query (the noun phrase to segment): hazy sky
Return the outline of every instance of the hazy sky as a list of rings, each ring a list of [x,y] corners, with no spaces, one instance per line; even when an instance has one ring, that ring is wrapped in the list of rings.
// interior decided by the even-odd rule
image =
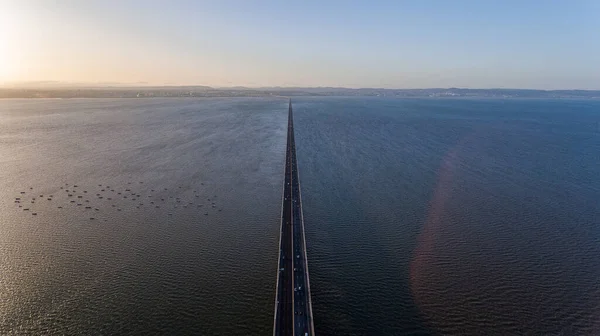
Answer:
[[[409,88],[424,87],[460,87],[567,88],[600,89],[600,0],[530,1],[442,0],[432,1],[274,0],[173,0],[167,1],[139,0],[0,0],[0,82],[26,81],[109,82],[181,85],[191,84],[221,86],[331,86]]]

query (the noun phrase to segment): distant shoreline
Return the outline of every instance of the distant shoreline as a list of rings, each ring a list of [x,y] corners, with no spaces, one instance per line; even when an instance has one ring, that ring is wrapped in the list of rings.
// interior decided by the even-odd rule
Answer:
[[[462,89],[458,88],[410,89],[385,89],[369,88],[359,89],[337,88],[230,88],[193,87],[181,86],[183,87],[92,87],[70,88],[0,88],[0,99],[13,98],[55,98],[59,99],[82,98],[182,98],[253,97],[328,97],[370,97],[425,98],[547,98],[573,98],[600,99],[600,90],[540,90],[518,89]]]

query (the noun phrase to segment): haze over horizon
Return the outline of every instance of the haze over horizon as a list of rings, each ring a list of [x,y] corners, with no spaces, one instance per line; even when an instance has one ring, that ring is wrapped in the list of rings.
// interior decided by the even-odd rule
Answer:
[[[316,1],[291,2],[226,0],[220,1],[199,1],[183,0],[147,2],[138,0],[124,1],[82,1],[66,0],[56,4],[41,0],[0,0],[0,84],[49,81],[89,84],[189,85],[267,87],[320,87],[435,88],[443,87],[551,89],[600,89],[600,43],[596,37],[600,27],[600,2],[591,0],[565,1],[506,1],[499,3],[476,1],[348,1],[334,0],[323,3]]]

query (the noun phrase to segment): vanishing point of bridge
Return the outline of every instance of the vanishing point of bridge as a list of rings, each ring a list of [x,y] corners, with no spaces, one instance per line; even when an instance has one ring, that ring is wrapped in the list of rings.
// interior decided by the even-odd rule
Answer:
[[[295,146],[292,105],[290,100],[289,104],[288,129],[282,211],[278,270],[273,335],[278,336],[296,335],[301,336],[314,336],[314,329],[306,251],[303,216]]]

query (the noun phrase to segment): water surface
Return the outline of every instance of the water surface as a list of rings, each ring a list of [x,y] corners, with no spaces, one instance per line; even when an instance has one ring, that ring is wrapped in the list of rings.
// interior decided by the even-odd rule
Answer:
[[[600,102],[589,100],[509,100],[338,98],[297,98],[294,102],[296,136],[316,333],[323,335],[429,335],[584,334],[600,334],[600,178]],[[92,335],[97,334],[136,334],[269,335],[272,329],[287,110],[285,99],[238,99],[48,100],[0,100],[0,334]]]
[[[271,332],[278,236],[277,223],[280,211],[281,169],[285,148],[286,102],[281,100],[245,99],[208,99],[84,100],[9,100],[0,102],[0,208],[0,285],[0,334],[92,335],[97,334],[267,334]],[[13,203],[16,197],[22,198],[22,204]]]
[[[423,99],[409,100],[349,98],[341,99],[305,99],[295,104],[297,141],[316,329],[324,334],[394,334],[499,335],[514,334],[595,335],[600,333],[600,177],[600,102],[565,100],[511,100]]]

